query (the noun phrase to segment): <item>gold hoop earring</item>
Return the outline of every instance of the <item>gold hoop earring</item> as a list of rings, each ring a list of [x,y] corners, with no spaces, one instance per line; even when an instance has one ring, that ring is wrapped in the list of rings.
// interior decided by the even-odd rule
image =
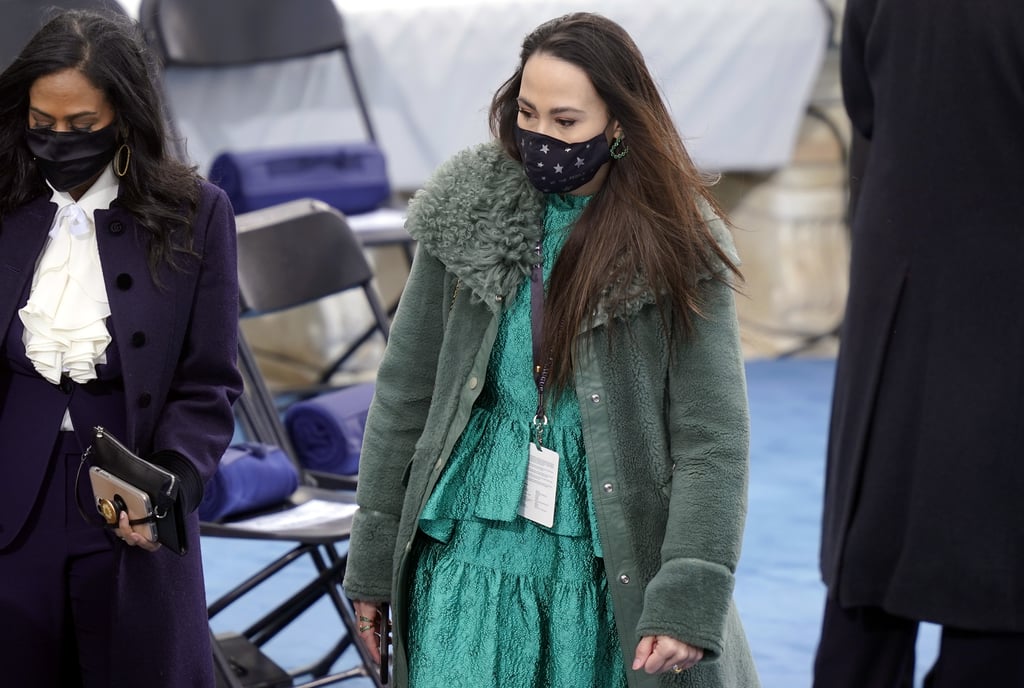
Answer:
[[[617,136],[614,140],[609,151],[612,158],[616,160],[620,160],[628,154],[629,150],[628,146],[623,144],[623,137]]]
[[[123,178],[128,170],[131,157],[131,151],[127,143],[123,143],[116,152],[113,162],[114,171],[117,176]],[[122,162],[122,154],[124,154],[123,163]]]

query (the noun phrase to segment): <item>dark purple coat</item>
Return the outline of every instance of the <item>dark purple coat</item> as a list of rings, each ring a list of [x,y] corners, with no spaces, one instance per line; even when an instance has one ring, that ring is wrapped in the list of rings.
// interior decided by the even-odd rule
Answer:
[[[193,229],[196,257],[182,257],[183,271],[161,270],[162,289],[154,284],[147,265],[146,236],[129,213],[116,207],[96,213],[97,240],[111,311],[110,326],[120,354],[126,402],[124,416],[114,422],[125,429],[125,443],[143,455],[170,449],[190,460],[204,481],[213,474],[234,430],[231,405],[241,391],[241,379],[236,367],[238,297],[234,216],[225,194],[205,181]],[[164,549],[152,554],[136,548],[118,547],[117,634],[113,650],[119,687],[211,687],[213,683],[197,515],[193,512],[188,519],[190,552],[182,558]],[[16,535],[41,484],[44,461],[22,459],[47,457],[67,401],[43,402],[41,395],[36,421],[20,438],[0,437],[0,464],[5,478],[0,483],[0,549]],[[0,228],[0,334],[9,328],[45,240],[57,207],[42,197],[5,217]],[[11,373],[0,365],[0,412],[36,403],[36,399],[10,399]]]
[[[1024,3],[1019,0],[847,0],[842,51],[843,94],[854,128],[871,143],[852,223],[851,285],[838,360],[826,478],[821,567],[830,594],[843,605],[877,605],[896,615],[970,629],[1024,632],[1024,201]]]

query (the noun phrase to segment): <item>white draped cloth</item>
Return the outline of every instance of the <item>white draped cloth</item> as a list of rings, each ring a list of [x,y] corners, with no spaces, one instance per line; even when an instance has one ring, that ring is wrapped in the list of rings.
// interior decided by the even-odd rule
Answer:
[[[108,208],[117,195],[118,181],[109,166],[92,186],[77,202],[69,194],[54,190],[50,200],[59,207],[49,233],[49,239],[37,263],[27,304],[18,312],[24,326],[24,343],[26,354],[39,374],[52,383],[58,384],[65,373],[75,382],[84,383],[96,378],[96,365],[106,363],[106,349],[111,340],[105,322],[110,312],[99,255],[93,212]]]

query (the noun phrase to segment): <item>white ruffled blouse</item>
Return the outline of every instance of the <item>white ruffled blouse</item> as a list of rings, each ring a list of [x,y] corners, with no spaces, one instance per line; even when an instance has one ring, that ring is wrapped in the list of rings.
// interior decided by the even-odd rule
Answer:
[[[50,200],[59,207],[49,233],[49,239],[37,263],[27,304],[18,312],[24,326],[24,343],[26,354],[39,374],[52,383],[59,384],[64,372],[75,382],[83,383],[96,378],[96,365],[106,363],[106,349],[111,340],[105,322],[110,312],[98,251],[94,215],[95,210],[106,209],[117,196],[118,180],[109,166],[77,202],[67,193],[54,190]]]

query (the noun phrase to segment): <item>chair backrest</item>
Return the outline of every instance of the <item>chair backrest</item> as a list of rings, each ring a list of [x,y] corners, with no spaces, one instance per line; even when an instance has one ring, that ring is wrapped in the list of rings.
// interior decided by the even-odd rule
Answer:
[[[239,277],[243,317],[267,314],[295,307],[358,287],[365,289],[369,287],[374,275],[357,238],[343,215],[327,204],[311,199],[301,199],[237,216]]]
[[[104,11],[126,16],[124,8],[115,0],[0,0],[0,72],[10,65],[37,30],[58,10],[69,9],[87,9]]]
[[[157,46],[164,63],[182,66],[227,66],[281,60],[337,50],[346,50],[348,46],[343,28],[342,18],[332,0],[169,0],[143,0],[140,6],[140,18],[151,44]]]
[[[179,135],[188,140],[188,156],[205,172],[218,153],[289,145],[321,143],[339,129],[347,133],[359,126],[332,122],[329,117],[351,103],[342,85],[346,80],[367,140],[376,141],[376,133],[352,59],[342,17],[332,0],[141,0],[138,16],[148,43],[161,61],[170,118]]]
[[[311,199],[300,199],[237,216],[239,281],[242,318],[279,313],[357,289],[363,295],[371,327],[359,337],[349,340],[348,347],[319,373],[319,383],[327,384],[335,372],[355,351],[378,331],[386,343],[390,320],[373,284],[374,274],[361,245],[344,215],[325,203]],[[354,302],[347,310],[353,311],[360,305]]]

